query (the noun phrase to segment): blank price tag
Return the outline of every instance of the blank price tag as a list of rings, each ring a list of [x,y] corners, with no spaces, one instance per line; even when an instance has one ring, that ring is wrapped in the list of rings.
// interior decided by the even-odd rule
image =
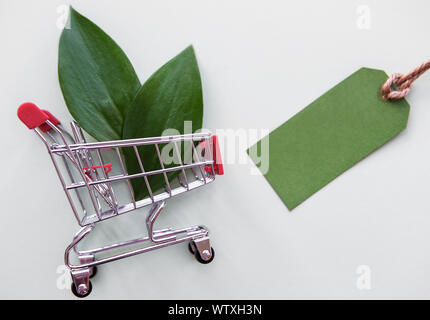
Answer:
[[[275,191],[290,210],[294,208],[352,166],[401,132],[407,125],[409,110],[409,105],[405,99],[387,102],[382,99],[380,93],[381,85],[386,81],[388,76],[384,71],[366,68],[361,68],[320,97],[279,127],[269,134],[269,169],[264,175]],[[261,150],[261,141],[248,149],[248,153],[256,164],[258,159],[255,155]]]

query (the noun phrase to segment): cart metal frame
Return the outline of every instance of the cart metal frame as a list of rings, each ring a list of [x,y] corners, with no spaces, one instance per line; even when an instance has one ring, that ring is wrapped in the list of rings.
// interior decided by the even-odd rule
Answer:
[[[92,287],[90,279],[96,272],[96,266],[176,244],[188,241],[190,250],[199,262],[207,264],[214,259],[214,251],[211,246],[208,229],[202,226],[195,226],[178,229],[171,228],[154,230],[154,226],[168,199],[213,182],[216,176],[224,173],[217,138],[209,132],[148,138],[97,142],[87,142],[81,129],[76,122],[71,122],[71,133],[64,129],[60,122],[50,112],[40,109],[33,103],[24,103],[18,109],[18,116],[25,125],[36,133],[46,147],[65,193],[77,221],[81,227],[65,250],[64,261],[70,270],[72,278],[72,292],[79,297],[84,297],[90,294]],[[80,250],[78,246],[95,228],[97,223],[147,206],[151,206],[146,218],[147,236],[86,250]],[[144,162],[139,151],[143,146],[153,146],[158,158],[161,169],[145,171]],[[128,174],[123,156],[124,148],[132,148],[141,171]],[[173,144],[178,163],[165,165],[161,155],[160,145]],[[136,201],[130,179],[143,178],[148,196]],[[163,175],[165,183],[164,191],[152,190],[149,175]],[[97,254],[110,252],[136,244],[145,245],[140,248],[110,255],[97,259]],[[183,159],[179,144],[188,144],[191,155],[190,159]],[[129,201],[123,201],[117,196],[117,192],[121,188],[127,190]],[[117,165],[103,161],[107,154],[117,160]],[[79,263],[74,265],[69,257],[73,251],[77,256]],[[174,183],[168,176],[174,171],[178,173]],[[116,174],[110,174],[113,166],[120,171]]]

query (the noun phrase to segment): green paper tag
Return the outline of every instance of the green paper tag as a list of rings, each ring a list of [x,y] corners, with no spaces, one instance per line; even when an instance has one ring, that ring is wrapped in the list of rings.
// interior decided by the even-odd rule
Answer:
[[[269,163],[268,170],[263,174],[287,207],[291,210],[356,163],[394,137],[406,128],[409,112],[409,104],[403,99],[391,102],[384,101],[380,96],[381,85],[385,82],[388,76],[384,71],[366,68],[362,68],[334,87],[269,134]],[[254,163],[258,164],[257,151],[261,149],[261,140],[247,150]]]

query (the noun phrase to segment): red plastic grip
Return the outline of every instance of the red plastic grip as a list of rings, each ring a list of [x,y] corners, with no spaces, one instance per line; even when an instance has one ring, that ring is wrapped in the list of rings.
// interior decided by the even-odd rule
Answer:
[[[214,163],[214,169],[216,174],[218,175],[222,175],[224,174],[223,167],[222,159],[221,155],[218,141],[218,137],[215,135],[213,135],[212,138],[212,147]]]
[[[48,111],[46,110],[42,110],[48,117],[48,119],[52,124],[56,126],[60,124],[60,121]],[[44,123],[39,126],[39,128],[44,132],[46,132],[52,129],[51,126],[46,123]]]
[[[40,126],[46,122],[48,119],[49,121],[49,116],[34,104],[34,103],[27,102],[22,104],[21,104],[17,112],[18,117],[29,129],[33,129]]]
[[[218,137],[215,135],[213,135],[210,141],[210,143],[212,151],[212,157],[214,161],[213,166],[216,175],[223,175],[224,173],[222,159],[221,155],[218,141]],[[212,171],[212,166],[207,165],[209,166],[205,166],[205,171],[210,172]],[[201,148],[206,148],[206,143],[204,140],[201,144]]]

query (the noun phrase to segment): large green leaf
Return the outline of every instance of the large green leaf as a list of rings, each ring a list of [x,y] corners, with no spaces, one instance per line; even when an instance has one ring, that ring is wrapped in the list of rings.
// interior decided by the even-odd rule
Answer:
[[[60,84],[67,107],[74,118],[84,130],[98,140],[114,140],[121,139],[124,118],[133,99],[140,87],[140,82],[130,62],[125,54],[117,44],[102,30],[96,25],[70,7],[69,24],[62,32],[59,45],[58,71]]]
[[[174,129],[184,134],[184,121],[192,121],[192,130],[201,129],[203,114],[203,101],[200,75],[193,47],[189,46],[183,51],[163,66],[148,79],[139,91],[130,107],[124,123],[123,135],[124,139],[162,136],[164,129]],[[139,152],[145,171],[160,169],[160,163],[154,147],[140,147]],[[128,171],[132,174],[142,172],[133,149],[123,150]],[[140,178],[131,180],[136,200],[143,198],[148,192],[144,181]],[[153,192],[166,185],[162,174],[147,176]],[[172,179],[179,172],[171,172],[168,179]]]

